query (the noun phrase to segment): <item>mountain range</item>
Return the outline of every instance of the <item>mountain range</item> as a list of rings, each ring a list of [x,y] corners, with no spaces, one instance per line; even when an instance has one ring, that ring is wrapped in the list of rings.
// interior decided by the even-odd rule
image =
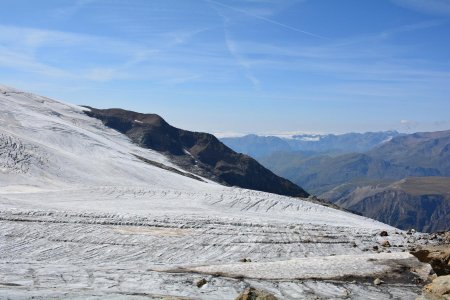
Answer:
[[[415,226],[420,230],[448,230],[450,227],[445,194],[450,191],[450,184],[435,191],[433,195],[440,195],[439,200],[443,205],[429,205],[426,199],[427,193],[422,200],[413,200],[417,203],[413,206],[405,205],[400,214],[400,220],[395,217],[393,210],[380,211],[373,206],[363,207],[354,205],[355,197],[361,201],[368,195],[363,195],[362,190],[373,190],[380,186],[386,187],[400,180],[406,180],[410,177],[450,177],[450,131],[404,134],[388,132],[348,135],[358,137],[363,145],[367,145],[365,135],[382,137],[391,136],[385,139],[372,139],[371,147],[365,147],[366,151],[357,152],[359,140],[351,140],[345,153],[342,146],[341,153],[336,152],[334,148],[321,148],[319,152],[310,151],[318,146],[303,147],[298,150],[268,152],[266,156],[257,158],[261,163],[279,175],[285,177],[302,186],[309,192],[327,200],[337,203],[343,207],[405,229]],[[424,210],[426,216],[423,222],[413,223],[408,216],[412,216],[417,209]],[[378,196],[379,201],[383,201],[382,206],[386,208],[393,204],[392,198],[386,192],[384,197]],[[308,141],[313,145],[319,141]],[[245,141],[244,146],[252,149]],[[261,138],[262,141],[267,140],[266,136]],[[348,196],[357,189],[353,196]],[[224,143],[230,143],[228,138]],[[235,143],[241,141],[236,138]]]
[[[306,154],[315,154],[319,153],[328,154],[335,154],[351,152],[363,152],[371,149],[376,146],[397,136],[402,135],[396,131],[386,131],[383,132],[349,133],[340,135],[330,134],[323,135],[317,134],[301,134],[293,135],[288,138],[283,138],[275,136],[261,136],[253,134],[247,135],[240,137],[227,137],[221,138],[221,141],[236,151],[247,154],[253,157],[258,158],[264,157],[277,152],[302,152]]]

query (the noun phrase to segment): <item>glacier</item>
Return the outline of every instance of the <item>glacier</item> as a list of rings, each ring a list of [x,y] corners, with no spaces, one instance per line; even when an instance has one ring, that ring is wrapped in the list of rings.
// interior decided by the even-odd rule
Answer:
[[[430,266],[417,261],[407,250],[417,244],[428,241],[421,233],[410,234],[374,220],[300,199],[221,185],[204,178],[196,180],[162,154],[133,144],[126,136],[104,126],[99,120],[88,117],[83,111],[87,109],[0,85],[0,298],[24,299],[33,297],[50,298],[185,299],[233,299],[248,286],[266,290],[280,299],[414,299],[420,292],[421,286],[415,281],[427,278]],[[382,278],[386,284],[376,286],[372,283],[376,277]],[[205,278],[207,283],[199,287],[195,283]],[[380,231],[386,231],[390,235],[381,237]],[[380,245],[389,240],[390,248]]]

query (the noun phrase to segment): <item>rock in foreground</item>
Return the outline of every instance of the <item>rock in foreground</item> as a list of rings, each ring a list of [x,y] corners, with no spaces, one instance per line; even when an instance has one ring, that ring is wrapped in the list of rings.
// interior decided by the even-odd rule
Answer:
[[[277,298],[271,294],[265,291],[258,289],[253,288],[249,288],[245,290],[234,300],[277,300]]]

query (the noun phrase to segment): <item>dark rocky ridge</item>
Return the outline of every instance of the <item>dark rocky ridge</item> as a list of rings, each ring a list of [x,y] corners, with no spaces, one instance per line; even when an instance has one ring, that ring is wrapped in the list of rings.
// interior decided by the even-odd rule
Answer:
[[[235,152],[226,146],[211,134],[187,131],[173,127],[157,114],[145,114],[119,109],[96,109],[89,106],[90,111],[86,111],[87,115],[101,120],[105,125],[126,135],[135,143],[143,147],[152,149],[168,155],[174,162],[187,171],[200,175],[223,184],[289,196],[298,197],[307,197],[310,195],[300,187],[289,181],[276,175],[261,165],[254,159],[246,155]]]

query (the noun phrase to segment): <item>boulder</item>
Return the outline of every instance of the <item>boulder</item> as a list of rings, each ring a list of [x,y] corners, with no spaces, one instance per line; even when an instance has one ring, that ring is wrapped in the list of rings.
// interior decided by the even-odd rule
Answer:
[[[273,295],[265,291],[258,289],[256,289],[251,287],[246,289],[234,300],[277,300],[277,298]]]
[[[416,250],[410,253],[415,256],[422,262],[429,263],[432,267],[435,273],[439,276],[450,275],[450,244],[444,245],[429,245],[423,246]]]
[[[433,280],[433,282],[427,285],[423,288],[423,292],[421,297],[418,298],[418,300],[450,300],[450,275],[446,275],[448,276],[440,276]]]
[[[391,246],[389,241],[385,240],[387,241],[382,242],[381,246],[382,245],[384,247],[390,247]]]
[[[202,279],[196,282],[196,286],[199,288],[200,288],[207,283],[207,280],[204,278],[202,278]]]
[[[383,283],[385,281],[380,280],[382,279],[376,278],[373,283],[375,284],[373,285],[379,285]]]

